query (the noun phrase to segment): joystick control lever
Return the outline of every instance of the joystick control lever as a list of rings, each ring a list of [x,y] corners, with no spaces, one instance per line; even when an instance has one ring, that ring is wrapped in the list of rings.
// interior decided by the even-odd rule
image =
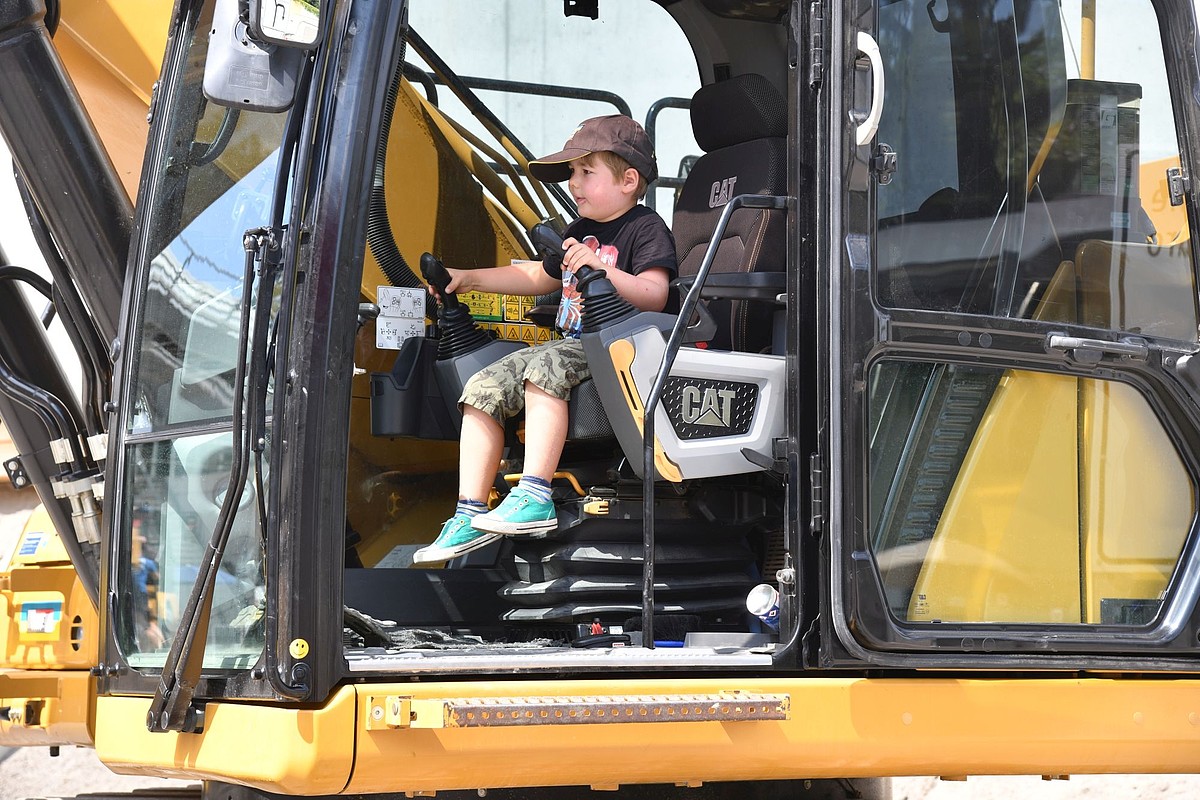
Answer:
[[[460,306],[460,302],[455,294],[447,291],[447,287],[452,279],[442,262],[430,253],[423,253],[420,259],[420,270],[426,281],[436,289],[441,305],[448,307]]]
[[[563,254],[563,237],[549,225],[545,223],[537,223],[530,231],[530,237],[537,253],[541,257],[543,264],[555,270],[561,270]]]
[[[441,261],[428,252],[420,257],[420,268],[422,275],[437,291],[440,298],[440,306],[438,312],[438,326],[440,333],[437,357],[439,361],[454,358],[467,354],[484,346],[493,340],[491,335],[477,325],[467,306],[460,301],[454,293],[448,292],[446,288],[451,283],[451,276]]]

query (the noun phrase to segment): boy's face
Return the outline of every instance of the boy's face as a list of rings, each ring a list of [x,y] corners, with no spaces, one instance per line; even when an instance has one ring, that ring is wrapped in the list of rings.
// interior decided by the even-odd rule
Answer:
[[[638,180],[636,170],[630,168],[618,179],[606,163],[594,155],[588,155],[570,162],[571,176],[568,182],[569,190],[577,205],[580,216],[599,222],[607,222],[618,218],[636,204]]]

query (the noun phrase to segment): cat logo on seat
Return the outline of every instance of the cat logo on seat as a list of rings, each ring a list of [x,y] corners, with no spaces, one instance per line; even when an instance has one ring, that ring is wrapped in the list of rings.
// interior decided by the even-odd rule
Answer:
[[[703,388],[689,385],[682,388],[681,397],[682,401],[681,414],[683,421],[689,424],[729,428],[736,391],[732,389]]]
[[[734,195],[734,187],[738,179],[736,175],[723,180],[713,182],[710,192],[709,208],[716,208],[728,204]]]

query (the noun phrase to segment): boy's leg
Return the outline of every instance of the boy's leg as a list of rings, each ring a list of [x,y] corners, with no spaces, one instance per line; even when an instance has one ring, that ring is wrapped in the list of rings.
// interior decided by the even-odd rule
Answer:
[[[463,415],[460,439],[459,498],[486,503],[495,478],[503,448],[504,430],[489,414],[465,403],[462,407]]]
[[[479,530],[472,523],[487,508],[486,503],[502,451],[504,432],[500,419],[517,412],[523,403],[522,391],[519,380],[511,379],[513,373],[519,375],[525,368],[520,358],[503,359],[479,372],[468,381],[459,404],[463,414],[460,438],[459,500],[454,514],[443,526],[434,542],[416,551],[413,564],[430,564],[442,562],[480,548],[498,539],[498,534]]]
[[[531,475],[550,481],[557,468],[565,442],[568,422],[568,401],[553,396],[528,380],[525,384],[526,416],[524,464],[524,474]]]
[[[555,471],[565,440],[568,417],[568,401],[554,397],[533,383],[525,384],[526,413],[524,469],[520,482],[496,509],[476,518],[474,525],[479,530],[494,534],[515,535],[529,534],[552,531],[557,527],[557,516],[551,496],[550,481]]]
[[[474,523],[478,530],[508,535],[531,534],[552,531],[557,527],[557,515],[550,494],[549,482],[557,468],[567,433],[569,407],[567,402],[571,389],[588,376],[586,360],[581,344],[576,340],[561,340],[543,348],[543,354],[530,362],[525,372],[524,394],[526,407],[524,468],[522,480],[496,509],[477,518]]]

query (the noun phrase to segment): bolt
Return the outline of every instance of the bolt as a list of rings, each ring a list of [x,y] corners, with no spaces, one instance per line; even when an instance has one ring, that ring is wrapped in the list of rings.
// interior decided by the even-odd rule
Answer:
[[[377,705],[372,707],[371,713],[372,717],[375,721],[379,721],[383,719],[384,715],[384,710],[381,705]]]

